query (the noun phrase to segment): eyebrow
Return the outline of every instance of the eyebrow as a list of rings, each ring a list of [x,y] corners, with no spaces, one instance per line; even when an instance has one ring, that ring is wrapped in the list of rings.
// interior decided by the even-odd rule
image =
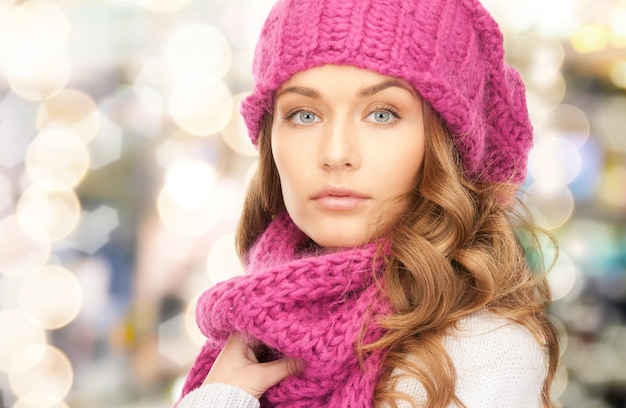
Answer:
[[[412,94],[415,93],[412,88],[402,81],[395,79],[384,81],[384,82],[363,88],[356,93],[357,97],[362,98],[372,96],[390,87],[397,87],[406,90]],[[281,96],[288,93],[295,93],[307,97],[317,99],[322,97],[321,93],[315,89],[299,86],[291,86],[293,87],[288,87],[281,90],[277,93],[276,98],[277,99]]]
[[[396,87],[404,89],[414,95],[414,92],[412,88],[402,81],[396,79],[393,79],[368,87],[362,89],[357,93],[357,97],[362,98],[371,96],[388,88],[392,87]]]
[[[287,93],[293,93],[302,95],[307,97],[320,99],[321,97],[320,92],[314,89],[304,87],[296,86],[288,87],[281,90],[277,93],[276,98],[277,100],[281,96]]]

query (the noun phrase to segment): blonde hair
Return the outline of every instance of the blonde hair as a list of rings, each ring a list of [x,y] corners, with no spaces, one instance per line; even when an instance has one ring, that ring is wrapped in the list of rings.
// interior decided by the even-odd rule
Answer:
[[[549,365],[542,396],[544,407],[551,407],[549,392],[555,375],[558,359],[558,339],[546,312],[551,296],[543,270],[532,271],[526,259],[526,251],[539,251],[538,234],[540,230],[532,224],[522,204],[515,207],[517,187],[513,185],[472,182],[463,175],[459,159],[450,136],[431,108],[424,103],[426,146],[423,167],[415,187],[408,195],[409,207],[399,219],[380,220],[380,230],[386,231],[391,239],[391,254],[380,279],[384,295],[392,305],[393,314],[376,318],[385,330],[384,335],[374,343],[357,345],[359,353],[381,348],[387,350],[383,377],[376,389],[376,403],[385,402],[395,408],[397,399],[403,399],[416,406],[409,396],[395,391],[394,385],[402,376],[391,377],[391,372],[397,368],[420,381],[428,394],[427,408],[447,407],[452,401],[463,406],[454,393],[456,378],[454,367],[440,340],[460,319],[478,310],[487,309],[526,327],[546,349]],[[280,181],[271,153],[271,115],[263,125],[259,141],[259,167],[248,188],[242,216],[237,229],[237,251],[243,259],[247,252],[275,215],[284,210]],[[515,232],[522,231],[531,248],[524,250]],[[417,358],[407,360],[408,354]]]

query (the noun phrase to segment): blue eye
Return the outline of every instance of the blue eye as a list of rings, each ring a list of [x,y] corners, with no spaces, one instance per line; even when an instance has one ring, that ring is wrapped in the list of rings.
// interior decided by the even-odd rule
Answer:
[[[315,123],[320,121],[320,119],[314,112],[304,110],[293,113],[290,118],[295,124],[303,125]]]
[[[384,124],[388,124],[394,122],[398,117],[396,114],[388,110],[376,110],[369,114],[366,119],[377,123]]]

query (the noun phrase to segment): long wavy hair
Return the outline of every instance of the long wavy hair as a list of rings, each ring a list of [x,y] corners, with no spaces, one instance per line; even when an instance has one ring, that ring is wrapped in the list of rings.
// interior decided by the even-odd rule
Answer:
[[[462,406],[455,393],[456,374],[451,360],[441,343],[442,336],[462,318],[476,311],[486,309],[525,326],[545,349],[548,359],[548,373],[544,384],[542,396],[544,407],[551,407],[550,390],[555,377],[559,353],[557,334],[548,317],[547,310],[551,297],[541,257],[539,233],[547,233],[532,224],[528,211],[517,198],[518,186],[505,183],[472,182],[464,176],[456,149],[448,132],[434,111],[424,102],[426,146],[423,167],[413,190],[389,205],[409,202],[408,209],[400,217],[379,220],[379,231],[384,231],[391,239],[391,252],[382,275],[378,277],[382,293],[391,303],[393,310],[391,315],[376,317],[386,332],[378,341],[368,344],[359,341],[357,348],[361,355],[375,349],[386,349],[382,378],[375,392],[376,405],[385,401],[391,407],[397,407],[396,401],[402,399],[416,406],[409,396],[394,390],[395,383],[404,376],[414,377],[423,384],[428,396],[427,408],[447,407],[452,402]],[[259,140],[259,160],[257,172],[249,184],[242,215],[237,230],[236,246],[239,256],[243,258],[274,216],[285,209],[277,170],[271,152],[271,114],[264,122]],[[390,376],[396,368],[406,374]]]

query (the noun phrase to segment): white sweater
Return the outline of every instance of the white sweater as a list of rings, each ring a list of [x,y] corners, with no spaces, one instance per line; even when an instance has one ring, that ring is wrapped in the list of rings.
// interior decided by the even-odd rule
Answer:
[[[441,340],[455,367],[457,376],[456,395],[468,408],[542,408],[541,393],[546,373],[546,362],[545,353],[529,332],[523,327],[488,312],[479,312],[462,319],[454,331]],[[180,402],[177,408],[256,408],[260,406],[258,400],[237,387],[223,384],[211,384],[202,386],[188,394]],[[426,393],[422,383],[412,378],[402,378],[396,389],[413,397],[418,404],[426,401]],[[406,401],[398,400],[398,408],[410,408]]]

